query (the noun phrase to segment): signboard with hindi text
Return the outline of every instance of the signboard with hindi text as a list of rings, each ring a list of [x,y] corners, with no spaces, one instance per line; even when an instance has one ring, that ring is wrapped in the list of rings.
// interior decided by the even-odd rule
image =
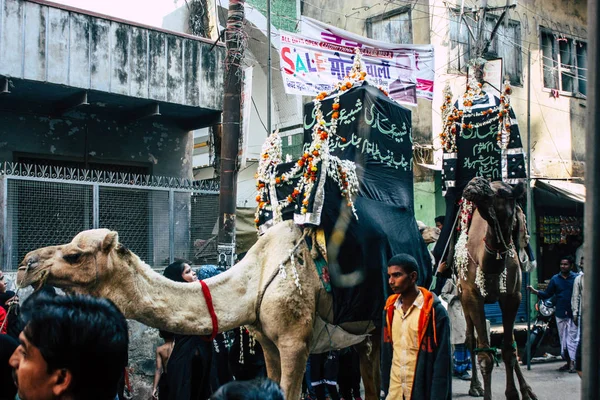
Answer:
[[[322,91],[331,91],[336,84],[345,77],[352,67],[356,47],[360,47],[369,83],[388,91],[391,98],[399,102],[416,105],[417,97],[432,99],[434,74],[433,67],[433,49],[421,46],[400,45],[396,48],[378,48],[354,42],[339,40],[330,35],[326,40],[305,37],[283,32],[280,37],[281,41],[280,50],[282,76],[286,93],[313,96]]]

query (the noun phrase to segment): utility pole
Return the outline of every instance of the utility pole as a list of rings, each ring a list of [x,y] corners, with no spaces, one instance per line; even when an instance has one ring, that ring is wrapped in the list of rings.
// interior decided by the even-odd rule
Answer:
[[[479,9],[474,9],[466,12],[461,6],[461,18],[468,30],[469,35],[475,44],[475,53],[473,58],[476,59],[483,58],[487,51],[509,10],[516,7],[516,4],[510,4],[511,0],[507,0],[505,6],[499,7],[488,7],[488,0],[482,0]],[[502,9],[502,12],[495,24],[488,39],[484,33],[486,22],[486,16],[489,11],[498,11]],[[477,25],[476,29],[474,32],[464,15],[471,14],[476,15]],[[475,66],[475,76],[479,82],[483,83],[483,65]]]
[[[271,135],[272,129],[272,73],[271,42],[272,41],[271,34],[271,0],[267,0],[267,46],[268,50],[267,67],[267,136]]]
[[[235,235],[237,183],[238,155],[239,140],[241,133],[241,99],[242,77],[241,63],[244,55],[243,32],[244,8],[244,0],[230,0],[225,38],[226,44],[226,52],[224,82],[223,121],[220,167],[219,225],[218,246],[218,265],[229,269],[234,263],[235,259]]]
[[[598,377],[598,369],[600,365],[599,339],[600,329],[595,311],[597,306],[600,302],[600,270],[596,267],[600,261],[600,232],[598,228],[600,221],[600,162],[600,115],[597,111],[599,106],[600,80],[595,72],[600,65],[600,30],[600,8],[597,1],[588,1],[588,70],[593,72],[588,75],[587,89],[588,93],[587,108],[586,157],[585,164],[586,202],[585,206],[584,231],[585,242],[584,249],[585,265],[590,266],[585,269],[585,288],[583,296],[583,323],[582,368],[583,374],[581,399],[598,399],[600,395],[600,381]]]

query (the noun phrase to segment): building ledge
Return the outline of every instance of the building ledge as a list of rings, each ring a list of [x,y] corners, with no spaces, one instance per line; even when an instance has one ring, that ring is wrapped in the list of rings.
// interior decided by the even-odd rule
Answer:
[[[1,19],[0,30],[0,76],[14,81],[33,82],[55,85],[89,91],[88,103],[94,103],[93,93],[106,94],[135,98],[143,101],[202,108],[207,110],[220,111],[222,107],[224,64],[225,50],[222,44],[216,46],[206,39],[145,26],[41,0],[24,1],[20,0],[0,0]],[[14,95],[20,88],[13,82],[10,92],[2,97]]]

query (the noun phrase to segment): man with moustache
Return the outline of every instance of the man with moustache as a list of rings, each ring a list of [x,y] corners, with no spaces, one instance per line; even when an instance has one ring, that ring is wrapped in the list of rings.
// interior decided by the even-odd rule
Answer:
[[[430,399],[443,400],[451,398],[452,361],[451,357],[449,320],[447,312],[436,295],[424,288],[417,286],[419,268],[415,259],[407,254],[400,254],[391,258],[388,263],[388,274],[389,284],[394,294],[388,298],[385,309],[386,313],[385,341],[392,343],[393,351],[389,390],[387,400]]]

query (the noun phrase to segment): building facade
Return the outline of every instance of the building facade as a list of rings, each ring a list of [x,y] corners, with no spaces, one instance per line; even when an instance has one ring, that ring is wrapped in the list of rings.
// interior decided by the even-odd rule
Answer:
[[[209,193],[199,191],[200,185],[193,182],[192,164],[193,130],[218,123],[221,114],[224,46],[194,36],[138,25],[117,19],[43,1],[2,0],[0,31],[0,173],[2,269],[13,269],[27,251],[45,245],[68,241],[81,230],[102,227],[120,231],[121,239],[152,266],[163,266],[175,257],[193,257],[195,240],[207,240],[193,232],[192,223],[203,216],[194,217],[197,196]],[[201,189],[210,189],[215,200],[219,189],[209,185]],[[216,220],[216,214],[210,223],[211,232]]]

